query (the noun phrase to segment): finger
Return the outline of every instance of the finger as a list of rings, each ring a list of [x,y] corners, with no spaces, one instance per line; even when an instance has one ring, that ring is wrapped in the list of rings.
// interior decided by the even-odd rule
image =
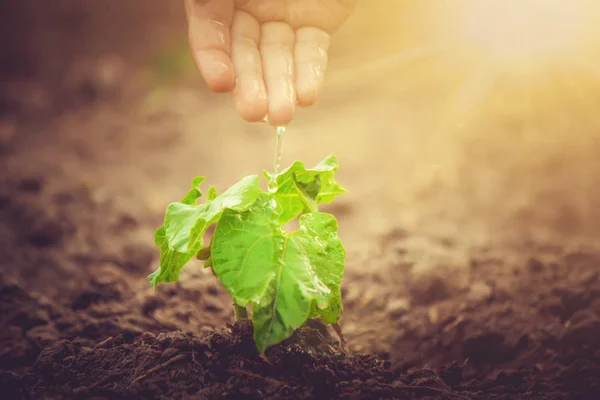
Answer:
[[[236,11],[232,23],[232,38],[231,55],[236,77],[236,85],[233,96],[237,111],[246,120],[252,122],[262,121],[268,113],[268,107],[267,92],[263,77],[263,68],[258,47],[261,33],[259,22],[248,13],[241,11]]]
[[[189,22],[189,40],[194,62],[211,90],[218,92],[227,92],[233,89],[235,76],[230,54],[231,41],[229,31],[233,16],[233,2],[220,0],[186,0],[185,4]]]
[[[281,22],[269,22],[262,25],[260,45],[260,53],[262,57],[264,76],[268,97],[268,119],[271,124],[277,126],[285,126],[291,122],[295,110],[296,96],[294,85],[294,74],[293,51],[295,39],[295,33],[289,25]]]
[[[296,72],[295,84],[298,102],[302,106],[309,106],[315,103],[324,79],[324,75],[328,64],[328,53],[330,42],[330,38],[329,34],[320,29],[312,27],[304,27],[298,29],[296,33],[296,42],[294,54],[295,58],[295,74]]]

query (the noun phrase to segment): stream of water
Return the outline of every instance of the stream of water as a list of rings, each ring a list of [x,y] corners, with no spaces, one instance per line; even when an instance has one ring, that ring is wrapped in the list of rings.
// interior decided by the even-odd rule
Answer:
[[[271,179],[268,185],[268,190],[272,193],[276,192],[278,188],[276,179],[279,172],[281,159],[283,151],[284,136],[286,128],[281,126],[276,128],[276,138],[277,142],[276,147],[276,151],[273,166],[273,171]]]

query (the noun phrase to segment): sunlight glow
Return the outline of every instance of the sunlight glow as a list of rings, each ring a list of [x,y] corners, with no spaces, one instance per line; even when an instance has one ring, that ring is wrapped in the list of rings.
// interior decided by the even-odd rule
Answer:
[[[449,132],[459,134],[458,126],[471,126],[488,118],[495,124],[499,121],[512,121],[514,126],[526,126],[529,133],[551,128],[555,124],[543,122],[567,117],[576,113],[589,113],[600,130],[600,122],[596,110],[600,93],[600,0],[432,0],[412,3],[412,7],[398,6],[398,11],[394,13],[398,28],[396,43],[384,49],[392,53],[380,58],[372,58],[358,69],[356,64],[350,62],[346,73],[338,75],[338,85],[343,86],[342,80],[366,81],[370,86],[377,82],[387,90],[389,80],[396,80],[400,86],[393,86],[390,92],[407,90],[413,84],[423,91],[432,90],[442,94],[440,112],[435,130],[440,136]],[[387,43],[382,35],[382,48]],[[371,20],[371,30],[377,28]],[[392,4],[395,0],[384,0]]]
[[[469,2],[458,10],[459,14],[455,21],[458,25],[459,34],[466,44],[476,46],[494,57],[502,59],[528,59],[555,58],[579,49],[585,40],[587,9],[583,0],[521,0],[517,1],[499,0],[480,0]]]

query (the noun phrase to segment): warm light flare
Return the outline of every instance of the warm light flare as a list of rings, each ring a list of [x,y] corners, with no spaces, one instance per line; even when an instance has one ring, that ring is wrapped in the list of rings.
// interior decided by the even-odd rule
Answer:
[[[590,5],[583,0],[521,0],[517,1],[497,0],[469,1],[457,10],[459,15],[456,21],[461,38],[467,45],[476,47],[495,57],[503,59],[517,58],[533,59],[557,57],[580,49],[586,40],[586,33],[589,27],[586,16],[591,12]]]

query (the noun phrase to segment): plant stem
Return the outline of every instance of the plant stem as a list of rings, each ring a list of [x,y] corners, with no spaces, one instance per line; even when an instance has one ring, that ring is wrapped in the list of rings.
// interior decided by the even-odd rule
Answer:
[[[234,313],[237,321],[238,320],[243,319],[247,319],[248,317],[247,311],[245,307],[242,307],[234,303],[233,308],[234,306]]]

